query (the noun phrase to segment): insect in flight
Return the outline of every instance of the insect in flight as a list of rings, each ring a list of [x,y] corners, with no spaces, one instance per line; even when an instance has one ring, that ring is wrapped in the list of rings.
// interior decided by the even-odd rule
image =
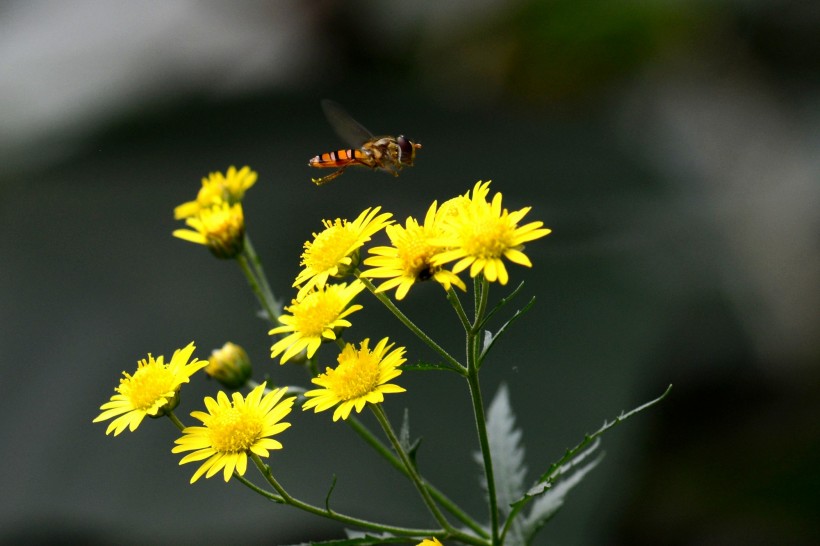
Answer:
[[[351,148],[338,150],[318,155],[309,160],[308,166],[319,168],[337,168],[335,172],[320,178],[310,179],[317,185],[322,185],[333,180],[342,174],[346,168],[352,165],[359,165],[382,170],[397,176],[404,167],[413,165],[417,149],[422,148],[421,144],[410,141],[403,134],[396,137],[387,136],[375,137],[336,103],[329,100],[323,100],[321,104],[328,120],[337,133]]]

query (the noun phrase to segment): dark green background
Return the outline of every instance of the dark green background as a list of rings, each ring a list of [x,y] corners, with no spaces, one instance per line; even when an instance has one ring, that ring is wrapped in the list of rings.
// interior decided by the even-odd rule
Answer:
[[[505,382],[524,434],[530,480],[605,420],[660,394],[670,382],[676,386],[665,403],[604,436],[605,460],[569,497],[565,507],[540,535],[537,544],[813,544],[817,536],[818,438],[818,208],[820,193],[817,9],[806,3],[679,3],[533,1],[493,4],[292,3],[176,4],[178,22],[159,40],[135,13],[151,13],[156,3],[103,8],[104,3],[7,3],[0,13],[9,45],[5,59],[29,58],[2,74],[4,118],[31,110],[31,123],[1,130],[0,201],[2,301],[2,494],[0,542],[175,543],[289,543],[340,536],[340,527],[261,500],[243,487],[213,479],[187,485],[195,465],[179,468],[170,448],[178,433],[167,421],[148,422],[114,439],[91,422],[119,379],[148,353],[167,355],[194,339],[200,359],[229,339],[248,349],[256,371],[282,382],[303,380],[299,370],[269,360],[268,325],[254,316],[256,304],[236,264],[214,260],[204,249],[173,238],[173,207],[192,198],[207,173],[250,164],[260,178],[245,200],[246,222],[278,296],[290,299],[301,247],[324,218],[349,217],[378,204],[402,220],[490,178],[510,210],[532,205],[527,220],[542,220],[554,233],[526,247],[534,268],[511,267],[510,287],[492,287],[496,299],[524,279],[519,305],[535,294],[536,306],[496,346],[483,378],[488,399]],[[335,473],[334,507],[361,516],[403,525],[432,525],[413,490],[330,415],[295,412],[270,463],[290,491],[320,505]],[[478,517],[483,511],[472,454],[476,448],[466,388],[449,373],[405,373],[398,381],[409,393],[387,397],[386,411],[398,421],[407,406],[414,432],[424,438],[418,461],[423,473]],[[423,144],[416,165],[397,178],[354,168],[325,188],[311,185],[308,157],[341,146],[321,115],[319,100],[333,97],[375,133],[405,134]],[[248,64],[246,50],[210,58],[195,36],[205,14],[217,21],[253,21],[247,32],[271,33],[276,63],[250,63],[241,86],[232,85],[229,67]],[[401,308],[458,352],[457,323],[435,285],[414,288]],[[407,345],[410,361],[432,357],[369,297],[362,298],[365,309],[353,316],[351,339],[390,336]],[[72,92],[61,75],[94,83],[87,117],[61,111],[37,117],[44,104],[20,84],[41,78],[40,96]],[[181,416],[199,408],[217,386],[200,376],[182,390]],[[114,86],[98,76],[136,55],[134,80]],[[112,35],[83,50],[83,31]],[[188,60],[199,68],[168,70],[168,57]]]

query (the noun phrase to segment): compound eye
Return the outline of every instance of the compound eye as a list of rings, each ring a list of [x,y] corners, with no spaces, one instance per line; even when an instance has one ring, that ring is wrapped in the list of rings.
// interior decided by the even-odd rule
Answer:
[[[399,149],[399,162],[412,162],[415,150],[413,145],[407,138],[400,134],[396,139],[397,144]]]

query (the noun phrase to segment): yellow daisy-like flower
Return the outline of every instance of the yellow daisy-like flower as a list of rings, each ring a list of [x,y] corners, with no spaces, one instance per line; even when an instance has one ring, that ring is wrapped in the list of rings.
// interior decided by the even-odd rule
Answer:
[[[330,276],[342,277],[348,274],[357,264],[359,248],[368,241],[376,233],[392,222],[392,213],[379,213],[381,207],[367,208],[352,222],[338,218],[333,222],[326,220],[322,221],[325,228],[322,232],[313,234],[314,239],[305,243],[300,263],[304,268],[295,279],[294,287],[300,286],[298,299],[314,288],[322,288]]]
[[[284,351],[280,364],[284,364],[289,359],[306,349],[308,358],[312,357],[324,340],[336,340],[336,329],[352,325],[345,317],[363,308],[361,305],[350,305],[351,301],[366,287],[361,281],[356,280],[348,285],[344,283],[325,285],[322,289],[313,291],[292,301],[292,305],[285,308],[289,315],[284,314],[278,319],[283,325],[269,330],[270,335],[285,333],[291,333],[274,344],[271,349],[271,357],[274,358]]]
[[[377,247],[369,249],[369,253],[376,255],[364,260],[364,264],[376,267],[363,272],[362,276],[370,278],[388,278],[376,290],[380,292],[396,288],[396,300],[402,300],[415,282],[432,279],[439,282],[447,291],[452,284],[466,291],[465,283],[455,274],[431,263],[435,254],[441,251],[440,247],[429,243],[431,239],[442,235],[439,210],[435,201],[428,210],[422,226],[413,217],[407,218],[405,228],[397,224],[386,226],[386,232],[392,243],[393,247]]]
[[[470,198],[461,200],[457,203],[443,221],[445,235],[435,239],[434,243],[446,249],[432,258],[433,265],[441,265],[458,259],[452,270],[456,274],[470,267],[470,276],[475,277],[481,272],[487,280],[505,285],[508,281],[508,273],[504,264],[502,257],[520,265],[531,267],[530,259],[522,252],[524,243],[546,236],[551,230],[543,227],[543,222],[538,221],[519,226],[518,224],[532,207],[526,207],[514,212],[509,212],[502,208],[502,193],[496,193],[491,202],[486,202],[490,182],[477,182]]]
[[[314,378],[311,382],[323,388],[307,391],[304,396],[309,399],[303,404],[303,410],[314,408],[317,413],[338,405],[333,415],[333,420],[347,419],[354,407],[359,414],[367,403],[383,403],[385,393],[394,393],[405,392],[404,388],[387,382],[403,373],[398,368],[404,361],[405,348],[401,347],[388,353],[394,344],[388,344],[388,338],[383,338],[371,351],[368,347],[369,339],[364,339],[358,351],[353,344],[347,344],[338,357],[338,365],[335,369],[327,368],[326,372]]]
[[[175,219],[183,219],[197,215],[201,209],[206,209],[221,201],[231,204],[241,202],[244,196],[245,191],[254,185],[258,175],[246,165],[239,171],[232,165],[224,176],[221,172],[210,173],[208,177],[202,179],[202,186],[199,191],[196,200],[187,202],[176,207],[174,211]]]
[[[217,258],[229,259],[234,258],[240,254],[244,248],[245,223],[241,203],[230,204],[224,201],[220,201],[211,207],[200,209],[195,216],[186,219],[186,224],[193,229],[178,229],[173,232],[174,236],[187,241],[207,246]]]
[[[146,416],[157,417],[174,408],[178,403],[178,393],[183,383],[188,383],[190,376],[198,370],[208,365],[208,361],[200,361],[195,358],[188,362],[195,348],[193,342],[183,348],[175,351],[169,363],[165,365],[163,355],[155,360],[150,353],[147,358],[138,362],[138,368],[133,375],[123,372],[124,378],[120,378],[120,385],[115,388],[116,394],[107,402],[100,407],[102,413],[92,421],[98,422],[114,418],[106,430],[106,434],[113,432],[116,437],[126,428],[134,432]]]
[[[174,441],[177,445],[172,449],[173,454],[191,451],[181,459],[179,465],[206,459],[190,480],[192,484],[204,474],[207,479],[222,470],[225,482],[229,481],[234,472],[242,476],[246,473],[248,454],[252,453],[262,457],[269,457],[269,451],[283,448],[279,441],[269,438],[290,427],[290,423],[280,421],[291,412],[295,397],[281,400],[287,391],[286,387],[272,390],[263,396],[267,384],[263,383],[251,391],[245,399],[239,392],[232,393],[231,399],[222,391],[218,392],[216,399],[207,396],[204,400],[208,412],[197,411],[191,412],[192,417],[202,422],[204,426],[185,427],[183,436]]]
[[[429,539],[425,539],[416,546],[443,546],[441,542],[440,542],[437,538],[433,537]]]

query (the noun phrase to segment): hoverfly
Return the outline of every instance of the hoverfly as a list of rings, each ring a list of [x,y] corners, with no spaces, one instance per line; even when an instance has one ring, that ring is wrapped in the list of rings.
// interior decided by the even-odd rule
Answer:
[[[318,155],[309,160],[308,166],[319,168],[338,168],[335,172],[317,179],[310,179],[317,185],[322,185],[340,176],[346,168],[352,165],[359,165],[382,170],[397,176],[404,167],[413,165],[416,150],[422,148],[421,144],[412,142],[403,135],[394,138],[389,136],[375,137],[336,103],[329,100],[323,100],[321,104],[327,119],[340,137],[352,147]]]

